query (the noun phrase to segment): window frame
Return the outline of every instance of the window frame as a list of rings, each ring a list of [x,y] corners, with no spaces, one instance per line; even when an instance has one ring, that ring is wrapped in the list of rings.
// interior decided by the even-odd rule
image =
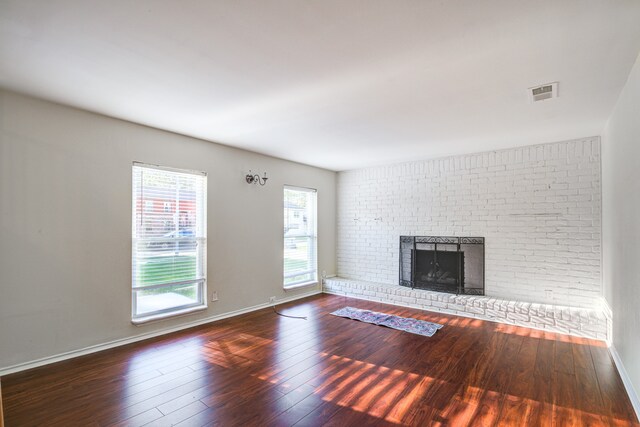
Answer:
[[[132,249],[131,258],[132,262],[131,301],[131,322],[136,325],[204,310],[208,307],[207,288],[207,173],[198,171],[163,166],[139,162],[133,162],[131,170],[132,193],[132,223],[131,227]],[[159,170],[164,172],[187,175],[192,175],[203,178],[201,193],[201,201],[196,192],[194,204],[201,207],[196,209],[195,216],[200,210],[202,216],[200,237],[194,229],[194,238],[185,238],[180,236],[179,223],[175,221],[178,228],[175,237],[166,238],[162,240],[173,240],[178,249],[174,253],[180,253],[180,245],[195,240],[196,248],[194,268],[196,272],[201,271],[201,277],[193,279],[167,282],[144,286],[140,286],[136,283],[137,267],[136,259],[141,252],[137,247],[140,242],[150,238],[138,236],[137,213],[145,214],[145,200],[138,197],[137,189],[140,184],[136,183],[136,168],[154,170]],[[198,300],[190,304],[185,304],[138,314],[137,291],[158,289],[189,284],[195,285]],[[160,209],[166,214],[166,201]],[[172,199],[169,203],[173,206],[176,200]],[[174,215],[179,219],[179,212],[175,211]],[[138,212],[138,200],[141,205],[140,212]],[[199,222],[196,218],[195,223]]]
[[[313,218],[306,218],[306,221],[312,222],[311,229],[311,234],[300,235],[294,237],[304,237],[308,238],[311,245],[311,259],[313,263],[313,268],[302,273],[312,274],[311,279],[293,283],[287,284],[285,280],[289,277],[294,277],[301,274],[300,272],[287,274],[284,261],[286,248],[286,239],[293,236],[286,236],[287,230],[285,230],[284,215],[283,216],[283,246],[282,250],[283,256],[283,289],[287,290],[316,285],[318,284],[318,203],[317,201],[318,193],[317,189],[313,188],[290,185],[283,185],[283,214],[286,213],[286,207],[284,206],[285,196],[285,191],[289,190],[309,193],[312,194],[312,201],[313,205],[309,215]]]

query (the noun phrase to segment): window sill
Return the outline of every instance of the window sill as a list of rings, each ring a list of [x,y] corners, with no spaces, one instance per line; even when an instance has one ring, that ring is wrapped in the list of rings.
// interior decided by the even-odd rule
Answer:
[[[307,282],[294,285],[286,286],[283,287],[284,291],[297,290],[295,289],[310,287],[317,286],[319,282],[317,281],[310,281],[312,282]]]
[[[177,317],[190,314],[197,312],[202,311],[207,309],[207,305],[199,305],[201,306],[192,307],[168,313],[159,314],[136,318],[131,320],[131,323],[137,326],[169,318]]]

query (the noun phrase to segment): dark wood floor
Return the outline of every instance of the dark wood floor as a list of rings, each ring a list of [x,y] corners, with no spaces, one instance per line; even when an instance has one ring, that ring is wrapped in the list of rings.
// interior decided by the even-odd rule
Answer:
[[[283,313],[308,316],[308,321],[281,317],[267,309],[154,339],[11,375],[1,378],[7,426],[73,426],[144,425],[296,426],[475,425],[534,425],[547,426],[594,425],[613,426],[638,424],[619,376],[605,346],[599,342],[494,323],[326,295],[321,295],[279,307]],[[431,338],[419,336],[329,315],[332,310],[349,305],[442,323],[446,326]]]

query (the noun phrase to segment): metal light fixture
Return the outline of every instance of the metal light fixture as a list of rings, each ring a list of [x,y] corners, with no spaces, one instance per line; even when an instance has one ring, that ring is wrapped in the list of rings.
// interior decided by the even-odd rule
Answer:
[[[252,174],[251,169],[248,174],[246,176],[246,182],[249,184],[259,184],[263,187],[266,183],[267,179],[268,179],[265,172],[263,177],[261,177],[257,174]]]

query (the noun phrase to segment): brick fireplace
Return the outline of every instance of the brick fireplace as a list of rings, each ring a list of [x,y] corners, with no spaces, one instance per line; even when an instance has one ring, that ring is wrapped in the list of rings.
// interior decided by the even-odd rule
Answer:
[[[410,236],[400,236],[399,279],[399,285],[411,288],[466,295],[484,295],[484,237]]]
[[[337,275],[344,278],[399,286],[399,236],[482,236],[485,240],[484,294],[501,299],[588,308],[597,304],[601,295],[600,140],[591,138],[430,160],[410,162],[338,173],[337,240]]]
[[[325,281],[325,291],[354,297],[415,307],[603,339],[607,337],[610,317],[602,302],[601,263],[601,219],[600,138],[592,137],[582,139],[430,160],[416,161],[338,173],[337,196],[337,277]],[[403,256],[398,237],[483,236],[483,268],[475,273],[469,270],[471,249],[465,248],[461,257],[457,244],[413,247],[413,241],[408,241],[408,251]],[[401,268],[403,263],[417,263],[417,272],[405,274]],[[478,276],[482,271],[483,285],[471,283],[472,275]]]

